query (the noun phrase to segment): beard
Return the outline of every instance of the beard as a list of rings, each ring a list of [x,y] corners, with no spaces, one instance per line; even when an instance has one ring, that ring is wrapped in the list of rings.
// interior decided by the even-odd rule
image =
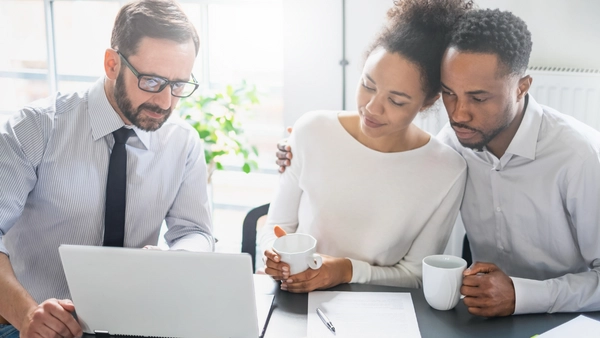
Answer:
[[[511,122],[508,118],[511,108],[507,106],[504,110],[502,114],[503,119],[499,121],[495,124],[495,128],[490,131],[484,131],[473,128],[463,124],[454,122],[451,119],[450,122],[451,126],[470,130],[479,134],[481,137],[480,141],[471,143],[462,141],[458,138],[459,143],[463,146],[467,148],[473,149],[479,151],[483,151],[483,148],[491,141],[501,132],[509,126]]]
[[[142,130],[147,131],[154,131],[160,128],[168,118],[172,111],[172,109],[162,110],[159,106],[148,103],[144,103],[134,109],[126,91],[122,72],[120,72],[117,78],[114,91],[114,98],[118,108],[122,113],[133,125]],[[162,115],[162,117],[158,119],[152,118],[142,114],[142,110],[150,111]],[[166,88],[164,89],[168,90],[171,88]]]

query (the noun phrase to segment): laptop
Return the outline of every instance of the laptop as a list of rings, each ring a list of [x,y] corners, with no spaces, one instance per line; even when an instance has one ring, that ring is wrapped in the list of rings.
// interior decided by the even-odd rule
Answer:
[[[77,318],[85,333],[99,336],[118,335],[165,337],[260,337],[269,315],[269,310],[265,310],[269,300],[260,295],[261,323],[259,324],[251,260],[250,255],[241,253],[199,253],[183,251],[164,251],[123,248],[71,245],[60,245],[59,251],[71,296],[75,305]]]

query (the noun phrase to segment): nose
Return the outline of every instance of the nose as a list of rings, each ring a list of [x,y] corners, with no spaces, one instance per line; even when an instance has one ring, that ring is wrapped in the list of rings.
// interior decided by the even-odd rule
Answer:
[[[171,94],[171,88],[170,86],[166,86],[161,92],[154,94],[154,103],[160,107],[161,109],[165,110],[169,109],[172,105],[174,97]]]
[[[368,112],[374,115],[382,115],[384,112],[384,106],[379,95],[373,95],[365,107]]]
[[[464,101],[454,97],[454,100],[444,100],[445,106],[447,110],[449,116],[452,121],[459,123],[465,123],[471,121],[471,115],[469,111],[468,106]]]

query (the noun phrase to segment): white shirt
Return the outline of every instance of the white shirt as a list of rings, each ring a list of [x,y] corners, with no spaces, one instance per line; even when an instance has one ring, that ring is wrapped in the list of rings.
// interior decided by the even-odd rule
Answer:
[[[270,207],[267,222],[258,237],[263,251],[272,246],[274,225],[278,224],[288,232],[309,233],[318,240],[317,251],[323,254],[351,259],[353,270],[351,283],[367,283],[418,288],[421,284],[422,259],[427,255],[441,253],[444,249],[455,221],[463,194],[466,171],[464,160],[454,151],[433,137],[426,145],[414,150],[394,153],[382,153],[366,147],[353,138],[343,127],[338,118],[338,112],[322,111],[304,114],[296,123],[289,141],[295,155],[292,163],[280,177],[280,186]]]
[[[103,245],[105,195],[109,160],[114,141],[112,132],[125,124],[108,102],[103,85],[105,79],[100,79],[85,92],[56,95],[23,109],[0,127],[0,235],[0,252],[8,254],[17,278],[38,303],[50,298],[70,298],[58,251],[59,244]],[[171,248],[204,251],[213,250],[213,240],[206,188],[206,169],[203,148],[197,133],[185,122],[173,116],[156,132],[146,132],[134,128],[136,134],[127,140],[127,191],[124,247],[142,247],[146,245],[156,245],[163,219],[169,228],[165,237]]]
[[[473,260],[494,263],[512,278],[516,294],[515,314],[541,312],[592,311],[600,309],[600,133],[571,117],[539,104],[529,95],[527,108],[518,130],[504,155],[499,159],[485,149],[479,152],[461,146],[449,124],[441,131],[439,137],[463,155],[468,164],[468,176],[461,214],[472,250]]]

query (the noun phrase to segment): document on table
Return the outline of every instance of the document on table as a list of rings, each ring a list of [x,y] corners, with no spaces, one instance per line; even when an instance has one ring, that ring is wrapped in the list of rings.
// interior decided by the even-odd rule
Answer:
[[[541,338],[552,338],[575,337],[581,338],[592,337],[598,337],[600,330],[600,321],[595,320],[580,314],[579,316],[542,334],[535,336]]]
[[[348,337],[396,337],[417,338],[421,337],[412,300],[410,293],[366,292],[320,291],[309,292],[308,303],[307,337],[314,337],[341,338]],[[329,330],[316,313],[316,307],[321,309],[329,319],[335,328],[335,335]]]

